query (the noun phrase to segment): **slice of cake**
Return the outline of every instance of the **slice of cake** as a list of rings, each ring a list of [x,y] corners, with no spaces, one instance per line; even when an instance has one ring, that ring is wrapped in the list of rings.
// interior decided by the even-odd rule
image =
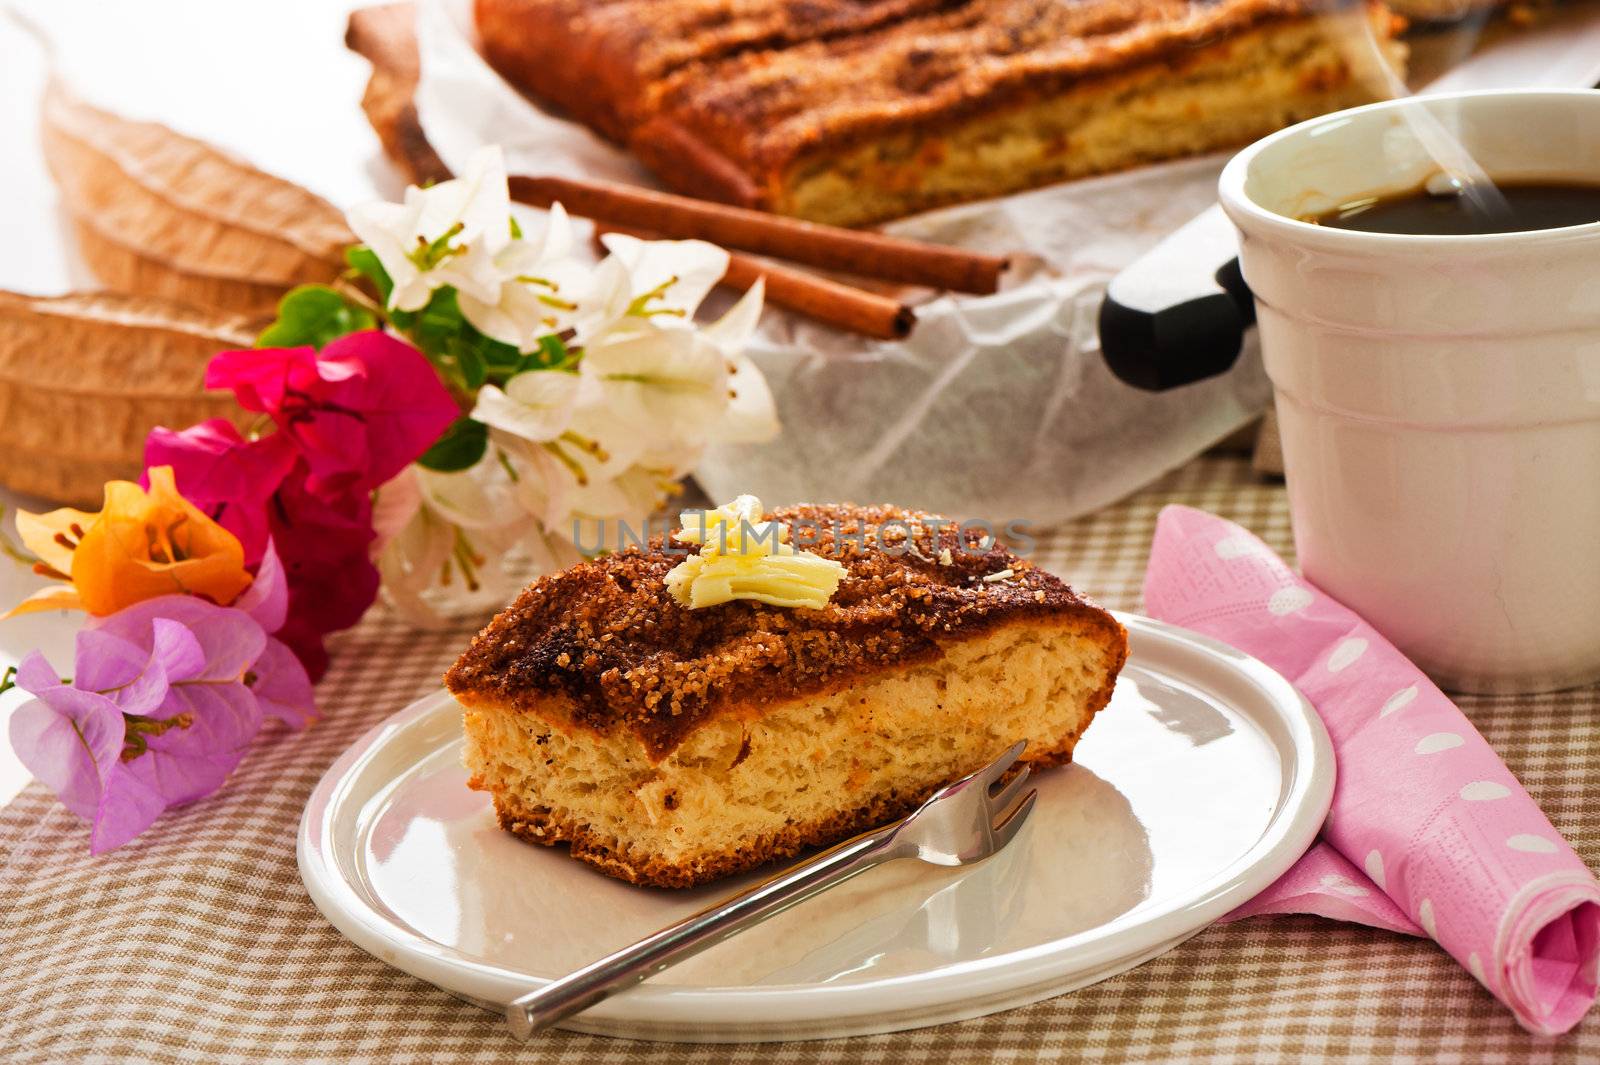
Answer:
[[[484,55],[509,82],[628,146],[665,183],[679,191],[821,222],[856,225],[1158,160],[1241,145],[1294,122],[1385,96],[1387,82],[1372,69],[1380,50],[1396,68],[1404,61],[1395,21],[1381,5],[1332,0],[775,0],[475,0],[477,25]]]
[[[471,786],[492,793],[501,826],[531,842],[571,844],[571,855],[634,884],[691,886],[841,839],[911,811],[935,789],[990,762],[1019,739],[1029,740],[1024,760],[1040,767],[1067,763],[1079,736],[1109,699],[1126,653],[1126,633],[1110,614],[1079,597],[1060,580],[947,520],[887,507],[805,506],[768,514],[770,542],[719,554],[703,529],[598,558],[536,581],[479,635],[445,678],[463,708]]]

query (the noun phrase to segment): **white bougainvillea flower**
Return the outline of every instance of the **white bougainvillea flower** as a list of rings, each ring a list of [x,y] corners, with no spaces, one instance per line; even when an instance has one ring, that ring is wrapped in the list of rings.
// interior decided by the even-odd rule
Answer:
[[[435,189],[415,191],[361,232],[388,266],[396,254],[397,308],[422,306],[439,285],[454,286],[462,313],[481,333],[526,352],[543,338],[559,332],[573,357],[567,368],[527,371],[479,388],[471,415],[491,431],[486,457],[468,470],[445,474],[416,467],[377,494],[374,521],[381,526],[377,560],[392,604],[421,622],[433,623],[441,574],[484,588],[503,574],[506,551],[526,551],[540,573],[571,564],[582,546],[618,545],[624,524],[640,535],[713,441],[760,441],[778,431],[772,397],[757,366],[744,354],[759,321],[765,291],[758,283],[716,322],[700,328],[693,316],[726,269],[729,256],[711,244],[695,241],[648,242],[613,234],[604,239],[611,254],[593,269],[574,256],[567,218],[557,206],[542,231],[524,236],[505,216],[503,164],[489,156],[435,202]],[[497,229],[478,200],[501,212]]]
[[[647,241],[622,234],[608,234],[601,239],[613,258],[626,267],[635,300],[656,292],[650,303],[650,309],[670,311],[679,322],[689,321],[711,290],[727,271],[730,256],[724,249],[704,241],[693,240],[671,241]]]
[[[741,353],[733,362],[733,368],[729,378],[730,399],[723,418],[708,436],[709,440],[725,443],[763,443],[773,439],[780,433],[780,424],[772,394],[763,374],[749,357]]]
[[[651,529],[650,518],[659,515],[672,496],[682,491],[682,483],[665,477],[658,471],[634,465],[603,486],[601,491],[589,493],[577,501],[562,531],[587,553],[597,548],[616,549],[647,542],[652,532],[665,531],[659,527]]]
[[[531,370],[510,377],[503,390],[493,384],[481,387],[471,418],[529,442],[541,443],[558,439],[571,427],[583,381],[579,374],[558,370]]]
[[[567,522],[624,521],[639,529],[669,496],[668,486],[659,475],[634,465],[608,481],[591,485],[574,494]]]
[[[721,442],[740,443],[762,442],[775,438],[780,428],[771,392],[763,375],[745,351],[759,324],[764,294],[764,281],[759,280],[720,320],[701,329],[700,335],[722,352],[729,365],[728,389],[729,399],[723,418],[707,434],[708,439]]]
[[[559,535],[567,535],[568,504],[577,482],[570,469],[541,445],[498,430],[491,430],[490,445],[502,455],[513,476],[515,502],[520,512],[530,517],[534,523]]]
[[[698,448],[708,440],[755,441],[768,439],[778,427],[770,395],[756,367],[741,352],[759,319],[764,287],[759,281],[717,322],[700,330],[677,328],[647,318],[604,331],[584,346],[580,373],[594,383],[599,402],[612,424],[599,432],[600,440],[620,448],[630,439],[636,460],[655,467],[666,464],[652,455],[694,451],[691,463],[698,458]]]
[[[541,338],[569,327],[579,306],[577,301],[587,295],[590,269],[574,257],[570,222],[559,202],[552,207],[539,236],[513,239],[492,256],[490,271],[498,279],[491,298],[482,298],[474,291],[458,290],[458,304],[465,318],[483,334],[524,351],[533,350]],[[487,255],[475,247],[467,251],[468,256]],[[474,274],[479,273],[476,264],[469,264]]]
[[[495,259],[512,239],[508,187],[503,156],[498,146],[486,146],[474,154],[462,176],[425,188],[409,187],[401,204],[379,201],[358,205],[347,212],[347,220],[354,234],[375,253],[393,283],[388,308],[412,312],[426,305],[435,289],[450,284],[460,293],[490,304],[497,300],[501,278]]]
[[[764,278],[758,278],[755,284],[717,321],[700,328],[700,335],[715,346],[730,360],[742,355],[758,326],[763,307],[765,285]]]
[[[640,446],[638,435],[620,432],[620,423],[606,407],[595,382],[578,374],[559,371],[532,371],[514,376],[503,391],[488,385],[481,390],[472,416],[491,427],[491,444],[504,455],[519,506],[546,527],[560,528],[568,524],[575,510],[615,510],[626,505],[612,496],[609,486],[633,461]],[[602,438],[617,441],[617,451],[601,442]]]
[[[491,447],[481,460],[464,471],[440,472],[419,467],[417,473],[423,506],[462,528],[480,531],[494,530],[517,520],[513,483],[508,474],[498,463]]]
[[[686,436],[703,436],[720,420],[729,402],[729,360],[697,331],[662,327],[647,323],[641,328],[614,332],[585,347],[579,373],[595,382],[606,410],[624,431],[650,439],[677,439]]]
[[[450,566],[456,543],[456,528],[430,510],[421,507],[385,544],[374,560],[379,572],[385,597],[398,613],[413,624],[430,628],[440,620],[439,612],[426,596],[427,591],[444,586],[443,575]]]
[[[398,515],[413,499],[416,506],[402,527],[385,537],[376,559],[387,597],[396,610],[418,625],[433,626],[448,620],[426,593],[452,583],[483,594],[490,602],[508,599],[522,579],[503,564],[505,554],[521,548],[542,573],[570,564],[580,556],[570,544],[563,550],[546,528],[531,521],[517,501],[512,471],[493,447],[482,460],[465,471],[444,473],[415,466],[380,489],[374,513],[385,508],[384,495],[391,495],[390,512]]]
[[[370,556],[376,562],[387,545],[407,527],[422,505],[421,490],[417,476],[418,466],[407,467],[373,492],[371,522],[375,535],[370,547]]]
[[[515,500],[524,513],[531,515],[543,526],[567,536],[573,513],[583,501],[608,500],[608,483],[627,466],[613,463],[610,455],[591,439],[573,431],[568,439],[534,442],[497,429],[491,431],[491,444],[502,452],[515,476]]]
[[[704,241],[645,241],[621,234],[606,234],[601,240],[611,253],[595,268],[591,289],[573,322],[577,344],[586,345],[607,332],[635,329],[645,323],[684,327],[690,326],[696,310],[727,269],[729,256],[725,250]]]
[[[554,442],[534,443],[496,429],[491,432],[491,443],[505,454],[508,467],[514,472],[516,497],[521,508],[551,532],[571,539],[575,520],[622,519],[642,527],[644,520],[671,494],[681,489],[675,478],[685,471],[643,466],[633,461],[633,456],[584,446],[592,441],[593,423],[583,419],[581,411],[573,429]]]

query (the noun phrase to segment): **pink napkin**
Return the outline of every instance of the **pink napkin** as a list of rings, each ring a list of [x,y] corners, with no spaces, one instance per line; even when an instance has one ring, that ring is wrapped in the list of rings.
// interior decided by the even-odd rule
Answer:
[[[1422,672],[1358,616],[1299,577],[1261,541],[1236,524],[1195,509],[1169,505],[1160,515],[1143,591],[1149,615],[1215,637],[1258,657],[1287,676],[1319,711],[1337,752],[1339,780],[1321,838],[1290,872],[1228,919],[1261,913],[1310,912],[1435,939],[1534,1033],[1559,1034],[1573,1028],[1594,1002],[1600,966],[1600,885],[1467,718]]]

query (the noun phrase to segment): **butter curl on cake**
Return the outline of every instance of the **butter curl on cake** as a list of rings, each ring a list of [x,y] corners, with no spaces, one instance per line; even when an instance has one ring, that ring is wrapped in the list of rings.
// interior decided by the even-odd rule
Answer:
[[[800,549],[788,542],[788,528],[780,522],[762,520],[765,511],[755,496],[743,495],[714,510],[682,512],[677,541],[700,545],[700,551],[686,558],[665,575],[667,588],[677,602],[694,610],[743,599],[780,607],[820,609],[826,606],[846,572],[840,563]]]

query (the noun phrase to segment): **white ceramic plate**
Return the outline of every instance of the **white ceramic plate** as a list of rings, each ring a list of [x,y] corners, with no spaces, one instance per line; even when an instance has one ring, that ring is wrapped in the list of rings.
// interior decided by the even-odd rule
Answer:
[[[869,872],[567,1021],[564,1027],[602,1034],[681,1041],[744,1041],[826,1037],[900,1030],[974,1017],[1046,998],[1111,976],[1169,949],[1268,886],[1304,852],[1320,827],[1331,799],[1335,770],[1329,739],[1313,710],[1281,676],[1258,661],[1215,641],[1143,617],[1123,616],[1132,650],[1113,699],[1079,743],[1075,765],[1038,774],[1039,801],[1029,823],[1009,848],[978,866],[951,870],[903,860]],[[488,797],[465,788],[458,709],[445,692],[416,703],[368,733],[333,765],[310,798],[299,833],[299,863],[308,891],[327,918],[355,943],[396,967],[480,1004],[498,1006],[759,879],[761,873],[682,893],[634,887],[603,876],[558,850],[525,845],[496,827]]]

